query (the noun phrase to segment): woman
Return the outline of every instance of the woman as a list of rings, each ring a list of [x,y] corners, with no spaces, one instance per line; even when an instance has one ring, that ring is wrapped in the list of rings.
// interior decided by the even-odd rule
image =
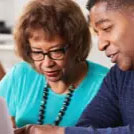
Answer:
[[[27,124],[50,124],[62,126],[74,126],[78,120],[84,109],[87,105],[93,98],[97,92],[104,77],[108,70],[104,67],[88,61],[86,61],[90,48],[90,35],[87,23],[80,9],[73,1],[69,0],[35,0],[29,2],[25,8],[23,13],[19,19],[14,33],[16,44],[17,51],[20,57],[25,61],[18,64],[7,74],[0,84],[0,95],[5,97],[8,105],[10,114],[15,127],[21,127]]]

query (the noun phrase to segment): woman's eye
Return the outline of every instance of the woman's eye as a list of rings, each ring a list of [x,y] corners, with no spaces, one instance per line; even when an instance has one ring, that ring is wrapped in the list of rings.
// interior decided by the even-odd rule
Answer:
[[[40,51],[32,51],[33,53],[38,54],[43,53]]]

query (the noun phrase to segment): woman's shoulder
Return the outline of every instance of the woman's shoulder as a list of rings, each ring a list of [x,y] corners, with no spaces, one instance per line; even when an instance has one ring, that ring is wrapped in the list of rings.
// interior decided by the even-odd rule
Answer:
[[[109,71],[110,70],[106,67],[102,65],[91,61],[87,61],[89,71],[92,73],[96,74],[103,75],[107,74]]]
[[[16,68],[20,69],[24,68],[22,69],[28,68],[26,69],[31,69],[31,65],[28,63],[24,61],[20,61],[22,62],[19,62],[13,66]]]
[[[20,62],[14,65],[13,68],[12,68],[14,73],[25,74],[31,73],[30,74],[32,73],[35,74],[40,74],[36,72],[34,68],[33,70],[33,67],[28,63],[23,61],[21,62]]]

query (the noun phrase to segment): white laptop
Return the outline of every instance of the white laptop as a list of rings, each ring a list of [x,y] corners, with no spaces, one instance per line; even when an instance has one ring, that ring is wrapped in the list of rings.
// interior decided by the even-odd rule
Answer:
[[[11,121],[8,113],[8,109],[6,104],[6,100],[5,102],[4,98],[0,97],[0,134],[14,134],[12,126],[12,122]]]

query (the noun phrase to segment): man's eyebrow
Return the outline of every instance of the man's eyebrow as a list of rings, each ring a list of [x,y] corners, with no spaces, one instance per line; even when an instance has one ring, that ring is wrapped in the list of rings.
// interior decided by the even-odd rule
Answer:
[[[109,19],[101,19],[95,22],[96,27],[97,26],[105,22],[109,22]]]

